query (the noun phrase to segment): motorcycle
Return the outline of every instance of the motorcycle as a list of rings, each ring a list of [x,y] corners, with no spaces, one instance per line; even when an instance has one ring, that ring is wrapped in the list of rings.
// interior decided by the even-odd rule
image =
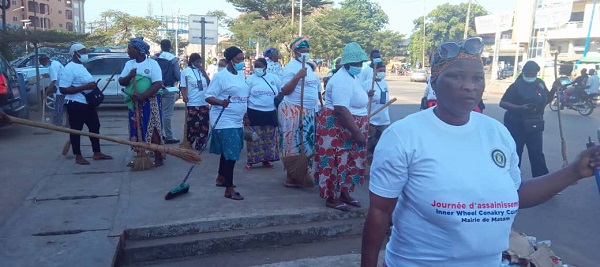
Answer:
[[[598,99],[599,94],[596,93],[592,94],[588,94],[584,91],[577,91],[570,96],[568,100],[564,101],[563,99],[564,91],[572,84],[562,85],[554,99],[550,105],[550,109],[553,111],[558,111],[558,108],[565,108],[577,111],[580,115],[588,116],[593,113],[593,111],[596,107],[596,103]]]

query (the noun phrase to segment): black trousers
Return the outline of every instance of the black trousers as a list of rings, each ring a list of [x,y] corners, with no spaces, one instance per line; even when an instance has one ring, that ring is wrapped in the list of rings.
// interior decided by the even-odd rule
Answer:
[[[511,122],[505,121],[505,125],[511,134],[516,144],[516,147],[519,158],[519,167],[521,166],[522,156],[525,144],[527,146],[528,154],[532,173],[532,177],[536,177],[548,174],[549,172],[547,168],[543,151],[543,131],[534,131],[526,132],[520,121]]]
[[[237,161],[230,160],[226,160],[224,156],[225,155],[221,155],[218,173],[219,175],[225,177],[223,185],[225,187],[233,187],[233,173],[236,162]]]
[[[70,128],[81,131],[85,123],[91,133],[99,133],[100,125],[99,118],[96,109],[89,106],[89,105],[77,102],[71,101],[69,103],[65,104],[66,106],[69,119]],[[73,154],[76,155],[81,155],[80,142],[80,135],[70,134],[70,141],[72,146]],[[90,137],[90,139],[92,146],[93,152],[101,152],[99,139]]]

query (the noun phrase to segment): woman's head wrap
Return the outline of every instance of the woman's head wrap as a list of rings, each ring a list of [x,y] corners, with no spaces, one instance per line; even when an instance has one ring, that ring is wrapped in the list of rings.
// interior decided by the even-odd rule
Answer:
[[[194,53],[190,54],[190,55],[188,59],[188,66],[193,66],[193,62],[197,61],[197,60],[201,59],[201,56],[197,53]]]
[[[435,57],[435,59],[430,62],[431,66],[431,80],[434,80],[450,66],[456,62],[460,60],[474,60],[480,62],[482,62],[480,54],[475,55],[469,54],[462,51],[455,57],[444,60],[440,59],[440,57]],[[434,55],[432,53],[431,57],[432,59]],[[436,53],[437,49],[433,52]]]
[[[301,48],[310,48],[308,41],[308,38],[300,36],[290,43],[290,49],[293,51],[295,51]]]
[[[145,41],[144,43],[143,37],[137,37],[135,38],[131,38],[129,42],[129,45],[133,46],[135,48],[143,55],[149,55],[150,53],[150,46]]]
[[[524,65],[522,69],[522,72],[539,72],[541,68],[540,67],[536,62],[532,61],[527,61]]]
[[[269,58],[274,54],[278,52],[277,48],[271,47],[267,49],[263,52],[263,56]]]
[[[224,54],[226,61],[229,62],[239,54],[244,52],[242,50],[235,46],[232,46],[225,49]]]

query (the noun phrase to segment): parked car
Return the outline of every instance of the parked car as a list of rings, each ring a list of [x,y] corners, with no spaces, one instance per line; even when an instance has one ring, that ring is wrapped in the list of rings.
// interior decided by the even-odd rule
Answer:
[[[427,82],[427,80],[430,74],[429,73],[426,69],[415,69],[417,70],[413,70],[410,76],[410,81],[412,82],[416,81],[421,82]]]
[[[29,112],[27,106],[27,98],[23,81],[22,79],[12,66],[0,55],[0,110],[1,110],[11,116],[23,118],[29,118]]]
[[[104,103],[109,104],[124,104],[124,96],[121,90],[123,88],[118,82],[119,75],[123,69],[125,64],[129,59],[128,53],[107,53],[100,55],[96,55],[90,59],[90,61],[84,65],[92,75],[94,77],[94,81],[101,79],[98,85],[100,89],[106,88],[104,92],[105,98]],[[116,74],[111,79],[112,73]]]
[[[499,71],[498,78],[499,79],[503,79],[508,78],[513,76],[514,72],[514,67],[512,66],[508,66]]]

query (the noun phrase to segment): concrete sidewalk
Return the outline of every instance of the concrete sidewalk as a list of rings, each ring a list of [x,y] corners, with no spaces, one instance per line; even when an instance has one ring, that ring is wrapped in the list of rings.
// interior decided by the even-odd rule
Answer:
[[[243,223],[254,218],[303,216],[313,214],[325,214],[330,217],[342,213],[325,207],[325,201],[318,196],[318,189],[290,189],[283,186],[285,175],[281,163],[277,162],[274,169],[257,168],[250,171],[245,170],[245,150],[235,169],[234,179],[237,189],[246,199],[240,202],[224,198],[224,189],[215,186],[219,157],[204,152],[202,162],[195,168],[188,182],[191,186],[189,193],[169,201],[164,200],[165,194],[180,183],[191,165],[173,156],[167,156],[165,165],[148,171],[133,172],[125,165],[135,154],[126,146],[101,141],[103,152],[113,156],[114,160],[102,161],[91,161],[91,165],[83,166],[75,165],[72,154],[65,158],[59,155],[62,143],[54,145],[56,154],[48,156],[56,168],[49,169],[22,205],[9,218],[0,231],[0,261],[2,266],[111,266],[115,262],[120,242],[128,230],[142,232],[146,229],[161,233],[184,231],[185,225],[229,221]],[[126,113],[122,110],[101,110],[100,114],[102,127],[101,134],[127,140]],[[184,113],[178,109],[173,116],[173,126],[178,137],[181,136]],[[368,207],[368,191],[366,185],[357,189],[353,196],[360,201],[364,207]],[[92,153],[88,138],[82,138],[82,150],[86,156]],[[53,133],[58,141],[67,138],[65,134]],[[356,208],[355,211],[364,213],[365,208]]]

